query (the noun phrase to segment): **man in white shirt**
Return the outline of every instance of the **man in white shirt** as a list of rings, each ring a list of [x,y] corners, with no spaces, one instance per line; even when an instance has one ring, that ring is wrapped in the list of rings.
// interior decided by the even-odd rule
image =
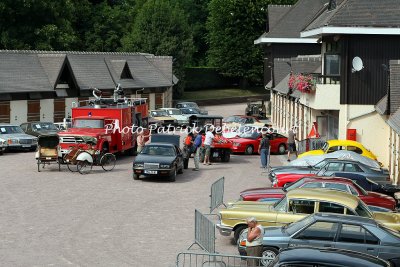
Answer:
[[[212,132],[212,129],[208,128],[205,136],[204,147],[205,151],[205,155],[203,164],[206,165],[211,165],[210,161],[211,145],[214,139],[214,136]]]

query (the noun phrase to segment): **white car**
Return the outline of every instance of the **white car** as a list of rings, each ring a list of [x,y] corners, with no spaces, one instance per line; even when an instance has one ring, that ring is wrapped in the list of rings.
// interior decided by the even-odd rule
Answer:
[[[170,116],[176,119],[179,125],[188,125],[189,121],[188,116],[183,115],[181,110],[177,108],[160,108],[161,110],[165,110],[168,114]]]
[[[4,152],[7,146],[7,140],[0,138],[0,154],[1,156]]]

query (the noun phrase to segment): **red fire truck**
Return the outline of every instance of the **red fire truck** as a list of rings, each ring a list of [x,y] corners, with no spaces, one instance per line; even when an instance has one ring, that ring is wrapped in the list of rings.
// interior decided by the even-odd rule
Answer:
[[[112,98],[101,98],[101,91],[94,89],[93,93],[95,100],[84,101],[73,105],[72,110],[72,127],[65,131],[59,133],[61,152],[63,156],[69,152],[73,147],[89,148],[88,144],[93,145],[95,144],[95,148],[104,152],[109,152],[114,153],[128,151],[130,155],[136,151],[136,131],[142,130],[137,127],[147,128],[148,108],[146,103],[146,99],[129,99],[124,97],[120,97],[122,94],[122,90],[118,84]]]

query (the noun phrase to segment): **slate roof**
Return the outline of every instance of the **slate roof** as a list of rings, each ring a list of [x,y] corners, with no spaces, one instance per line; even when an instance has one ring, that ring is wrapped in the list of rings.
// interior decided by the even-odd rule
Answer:
[[[274,28],[278,21],[291,9],[292,5],[268,5],[268,28],[270,29]]]
[[[86,90],[96,86],[99,89],[114,89],[116,83],[120,83],[124,89],[167,87],[172,85],[172,75],[167,76],[167,69],[165,66],[162,71],[156,67],[156,57],[148,54],[128,53],[98,53],[72,52],[30,51],[14,51],[0,50],[0,93],[20,93],[54,91],[57,81],[64,67],[71,67],[71,74],[76,82],[79,90]],[[121,77],[123,72],[129,74],[128,77]],[[147,57],[151,57],[150,61]]]
[[[323,7],[329,0],[300,0],[289,9],[279,20],[273,28],[271,26],[270,31],[263,37],[272,38],[300,38],[300,33],[317,15],[321,11]]]
[[[387,121],[387,122],[391,127],[392,129],[396,131],[396,133],[400,134],[400,108],[392,115],[391,115]]]
[[[304,29],[306,31],[326,26],[339,27],[392,27],[396,28],[400,27],[399,4],[399,0],[337,0],[337,8],[329,12],[326,7],[324,12],[309,25]]]
[[[381,115],[386,115],[388,111],[388,97],[386,94],[375,106],[375,110]]]

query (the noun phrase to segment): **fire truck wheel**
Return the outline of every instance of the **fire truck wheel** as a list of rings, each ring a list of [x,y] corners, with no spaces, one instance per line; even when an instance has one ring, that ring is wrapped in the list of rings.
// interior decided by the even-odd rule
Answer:
[[[170,176],[169,177],[169,181],[174,182],[176,181],[177,169],[176,165],[173,172],[174,173]]]

